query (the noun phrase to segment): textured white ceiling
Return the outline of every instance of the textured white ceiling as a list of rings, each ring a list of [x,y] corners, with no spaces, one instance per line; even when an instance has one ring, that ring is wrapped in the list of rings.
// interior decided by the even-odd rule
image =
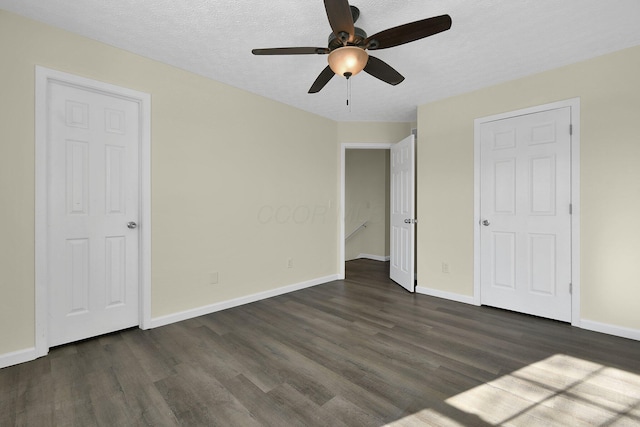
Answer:
[[[347,86],[346,79],[334,77],[320,93],[311,95],[306,92],[326,64],[327,55],[253,56],[251,48],[302,46],[326,46],[330,30],[322,0],[273,0],[267,1],[199,0],[0,0],[0,8],[121,48],[338,121],[415,121],[418,105],[640,44],[640,0],[632,0],[352,0],[362,13],[356,25],[371,35],[385,29],[416,20],[447,13],[452,17],[453,24],[450,30],[416,42],[371,53],[395,68],[407,78],[395,88],[364,73],[351,78],[351,112],[345,105]]]

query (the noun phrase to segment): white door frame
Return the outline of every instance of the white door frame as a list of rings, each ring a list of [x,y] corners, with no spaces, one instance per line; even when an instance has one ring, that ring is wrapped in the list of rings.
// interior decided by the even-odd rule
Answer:
[[[339,221],[340,225],[339,240],[338,242],[339,246],[338,250],[339,258],[339,280],[343,280],[345,277],[345,202],[346,204],[345,195],[345,183],[346,149],[379,149],[390,150],[394,143],[341,143],[341,168],[340,191],[340,207],[339,211],[340,219]]]
[[[494,115],[480,118],[474,120],[474,300],[474,304],[481,305],[480,266],[480,172],[480,127],[483,123],[536,113],[549,110],[570,107],[572,128],[571,143],[571,202],[572,206],[571,225],[571,276],[572,290],[571,299],[572,303],[571,325],[580,327],[580,97]]]
[[[47,178],[48,156],[47,149],[48,127],[48,88],[50,83],[54,82],[129,100],[139,105],[140,129],[140,160],[139,171],[140,175],[139,264],[139,325],[143,330],[151,327],[151,201],[150,145],[151,99],[149,94],[89,79],[36,65],[35,75],[35,257],[35,356],[40,357],[48,354],[48,289],[49,275],[47,269],[48,250],[47,231],[48,206],[47,201]]]

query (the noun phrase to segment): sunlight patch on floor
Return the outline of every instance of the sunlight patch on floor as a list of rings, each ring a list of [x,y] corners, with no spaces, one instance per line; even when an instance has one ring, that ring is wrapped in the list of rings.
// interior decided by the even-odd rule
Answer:
[[[624,422],[623,417],[637,425],[640,421],[640,376],[566,355],[553,356],[448,399],[447,403],[463,411],[475,414],[490,424],[511,424],[518,425],[547,422],[553,422],[559,425],[601,425],[617,421]]]
[[[570,426],[640,426],[640,376],[635,374],[566,355],[558,354],[447,399],[444,408],[429,408],[390,424],[391,426],[416,425],[458,426],[466,425],[470,417],[477,417],[474,425],[527,426],[549,425]]]

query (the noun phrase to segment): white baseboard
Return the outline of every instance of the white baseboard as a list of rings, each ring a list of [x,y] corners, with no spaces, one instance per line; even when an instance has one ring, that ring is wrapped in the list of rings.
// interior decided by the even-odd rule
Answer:
[[[30,348],[9,353],[4,354],[0,354],[0,369],[3,368],[37,359],[35,346],[34,348]]]
[[[582,319],[581,318],[579,327],[588,330],[607,334],[630,339],[640,341],[640,330],[629,328],[608,324]]]
[[[597,322],[589,320],[581,319],[578,324],[573,326],[583,329],[634,340],[640,341],[640,330],[614,325]],[[475,301],[474,297],[468,296],[417,286],[415,290],[417,293],[442,298],[449,300],[478,306],[479,304]]]
[[[385,262],[390,261],[390,256],[384,256],[360,253],[355,259],[370,259],[372,260]]]
[[[204,315],[272,297],[341,279],[336,274],[290,285],[259,293],[197,308],[151,319],[150,328],[158,327]],[[640,330],[581,319],[579,328],[640,341]],[[0,354],[0,369],[14,365],[34,360],[38,357],[35,347],[8,353]],[[472,305],[478,305],[473,297],[424,287],[416,286],[416,293],[427,295]]]
[[[271,290],[229,300],[180,312],[154,318],[151,319],[149,327],[154,328],[216,312],[280,295],[333,281],[339,279],[339,275],[336,274],[278,288]]]
[[[469,296],[438,290],[424,287],[420,286],[416,286],[415,291],[417,293],[436,297],[454,301],[468,304],[473,305],[479,305],[475,302],[475,298],[473,296]]]
[[[154,328],[185,320],[253,302],[272,297],[295,291],[329,282],[339,279],[339,275],[336,274],[290,285],[259,293],[193,309],[151,319],[149,328]],[[36,347],[4,354],[0,354],[0,369],[6,367],[34,360],[37,358]]]

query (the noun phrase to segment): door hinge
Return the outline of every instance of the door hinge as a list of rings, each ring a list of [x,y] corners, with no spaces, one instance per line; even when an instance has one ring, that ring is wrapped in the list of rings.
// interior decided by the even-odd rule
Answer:
[[[569,291],[570,295],[572,295],[573,287],[571,282],[569,285]]]
[[[571,124],[570,123],[569,130],[570,135],[573,135],[573,125]]]
[[[569,204],[569,213],[571,216],[573,212],[572,211],[572,204]]]

